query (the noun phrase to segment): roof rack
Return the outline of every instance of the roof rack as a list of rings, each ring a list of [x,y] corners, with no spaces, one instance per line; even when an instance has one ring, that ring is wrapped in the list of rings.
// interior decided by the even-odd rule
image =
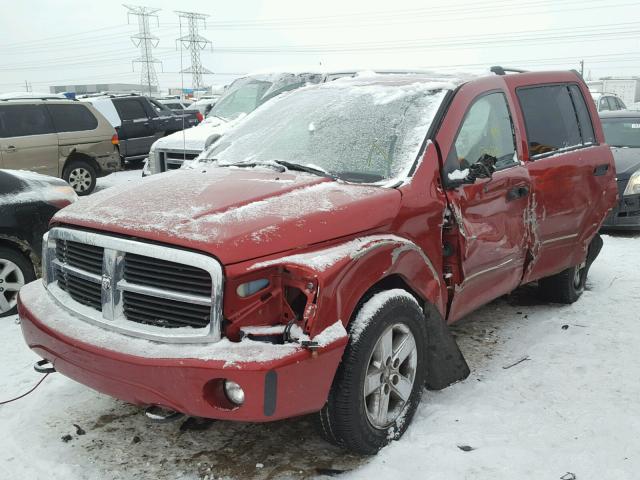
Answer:
[[[13,101],[17,100],[21,101],[28,100],[62,100],[75,101],[75,99],[68,98],[64,97],[54,96],[34,96],[14,97],[10,97],[2,98],[0,95],[0,101]]]
[[[526,70],[510,68],[506,68],[501,66],[493,66],[489,68],[491,72],[497,75],[504,75],[509,72],[514,73],[524,73],[528,72]]]

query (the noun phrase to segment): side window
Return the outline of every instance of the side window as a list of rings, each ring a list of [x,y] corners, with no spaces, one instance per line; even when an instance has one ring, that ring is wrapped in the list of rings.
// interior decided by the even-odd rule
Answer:
[[[600,98],[599,103],[599,111],[605,111],[610,110],[610,107],[608,102],[607,97],[604,96]]]
[[[113,102],[121,120],[131,120],[149,118],[141,102],[135,98],[123,98],[121,99],[114,99]]]
[[[517,93],[523,113],[526,129],[529,149],[531,156],[553,152],[560,149],[582,145],[582,141],[578,124],[577,116],[567,85],[547,85],[543,86],[518,88]]]
[[[463,170],[477,162],[486,155],[496,158],[496,168],[500,169],[514,165],[516,161],[514,136],[512,123],[505,96],[500,92],[486,94],[476,100],[466,114],[447,159],[446,166],[447,174],[456,170]]]
[[[580,131],[582,138],[582,144],[595,143],[595,137],[592,122],[582,93],[577,85],[573,84],[569,86],[569,88],[579,122]]]
[[[98,121],[85,105],[79,104],[69,104],[67,105],[59,104],[46,105],[53,120],[54,125],[57,132],[69,132],[93,130],[98,127]]]
[[[5,137],[16,137],[54,133],[54,130],[49,115],[42,105],[8,105],[0,107],[0,115],[2,118],[0,122],[3,126],[3,134]]]

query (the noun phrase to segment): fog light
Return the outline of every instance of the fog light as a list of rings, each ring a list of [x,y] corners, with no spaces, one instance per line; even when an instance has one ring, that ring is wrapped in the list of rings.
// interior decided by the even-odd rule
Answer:
[[[230,401],[237,405],[241,405],[244,403],[245,395],[243,390],[238,384],[234,382],[229,380],[225,380],[224,385],[224,390],[227,397]]]

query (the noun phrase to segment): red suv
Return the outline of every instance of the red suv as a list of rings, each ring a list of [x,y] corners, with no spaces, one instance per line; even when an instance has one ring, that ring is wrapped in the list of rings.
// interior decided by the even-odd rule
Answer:
[[[503,74],[463,79],[440,75],[364,75],[297,90],[264,105],[187,168],[150,178],[141,187],[130,184],[106,190],[62,210],[54,219],[44,247],[43,280],[29,284],[20,291],[19,313],[26,343],[58,371],[92,388],[135,404],[159,407],[194,416],[262,422],[316,412],[319,429],[327,440],[357,452],[373,453],[406,431],[425,387],[437,390],[466,377],[470,371],[447,327],[476,308],[526,283],[537,282],[545,299],[571,304],[582,294],[589,268],[602,246],[597,230],[617,200],[614,164],[586,85],[575,72]]]

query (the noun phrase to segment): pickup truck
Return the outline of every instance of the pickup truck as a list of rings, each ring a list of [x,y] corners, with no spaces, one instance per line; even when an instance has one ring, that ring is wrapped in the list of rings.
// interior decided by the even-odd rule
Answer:
[[[155,100],[142,95],[128,94],[126,95],[106,95],[81,99],[81,101],[89,102],[108,119],[115,129],[118,136],[121,160],[125,162],[140,163],[146,158],[153,143],[160,138],[193,126],[198,125],[198,119],[191,114],[177,116],[167,107]]]
[[[404,433],[417,408],[424,388],[441,389],[468,376],[470,369],[447,327],[471,311],[527,283],[537,282],[543,299],[564,303],[576,302],[584,289],[589,270],[603,243],[597,232],[617,198],[615,165],[587,87],[576,72],[508,73],[497,67],[494,75],[461,78],[443,74],[369,75],[301,88],[261,107],[187,168],[142,180],[144,188],[128,183],[82,199],[57,214],[44,241],[43,279],[24,286],[19,295],[19,313],[25,342],[42,358],[41,365],[119,399],[149,408],[148,414],[169,419],[181,414],[227,420],[264,422],[313,413],[322,437],[353,452],[372,454]]]

